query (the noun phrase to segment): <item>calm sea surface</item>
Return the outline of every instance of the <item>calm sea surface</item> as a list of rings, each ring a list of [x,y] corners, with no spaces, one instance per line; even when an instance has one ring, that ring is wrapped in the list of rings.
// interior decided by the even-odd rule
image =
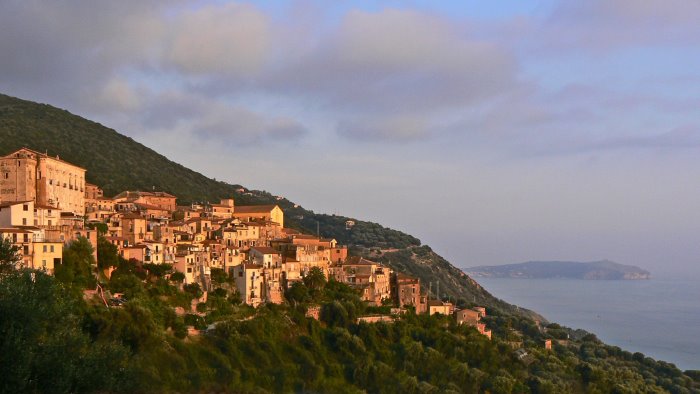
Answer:
[[[700,281],[690,280],[655,279],[640,281],[599,281],[552,279],[506,279],[478,278],[477,281],[495,296],[511,303],[536,311],[549,320],[573,328],[581,328],[594,333],[606,343],[618,346],[631,352],[641,352],[653,358],[673,363],[681,369],[700,369]]]

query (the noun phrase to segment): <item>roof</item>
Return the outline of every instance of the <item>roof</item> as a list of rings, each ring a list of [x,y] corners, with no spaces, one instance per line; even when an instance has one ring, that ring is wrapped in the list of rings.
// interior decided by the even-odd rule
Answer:
[[[429,300],[427,303],[428,306],[451,306],[451,303],[444,302],[439,300]]]
[[[279,254],[281,253],[277,250],[273,248],[269,247],[263,247],[258,246],[254,247],[250,247],[252,251],[253,249],[263,254]]]
[[[187,220],[184,222],[187,224],[199,222],[208,221],[210,222],[211,220],[207,218],[198,217],[194,217]]]
[[[403,281],[419,281],[419,278],[415,277],[402,273],[397,273],[397,279]]]
[[[247,270],[250,269],[263,269],[263,266],[261,265],[250,263],[245,263],[241,265]]]
[[[0,228],[0,233],[32,233],[29,231],[24,229],[16,228]]]
[[[0,203],[0,208],[10,207],[11,206],[23,204],[27,203],[32,202],[32,200],[28,200],[26,201],[10,201],[2,203]]]
[[[292,238],[297,239],[310,239],[317,240],[319,239],[315,236],[306,234],[298,234],[300,235],[296,235]]]
[[[59,209],[55,207],[50,205],[35,204],[35,208],[40,209]]]
[[[147,246],[142,244],[138,244],[138,245],[127,246],[123,248],[125,249],[143,249],[147,248]]]
[[[257,213],[268,213],[279,205],[252,205],[250,206],[236,206],[233,213],[234,215],[238,214]]]
[[[60,215],[63,218],[74,218],[76,219],[80,217],[80,216],[72,212],[61,212]]]
[[[141,209],[147,209],[156,210],[167,211],[167,209],[155,205],[149,204],[139,203],[135,203],[136,206]]]
[[[359,256],[352,256],[347,258],[343,265],[379,265],[379,263],[373,262],[369,260],[363,258]]]
[[[177,197],[168,193],[160,191],[151,192],[141,191],[124,191],[113,197],[114,199],[121,198],[128,198],[149,197],[175,198]]]
[[[210,204],[211,207],[218,208],[229,208],[233,209],[234,207],[233,205],[223,204]]]
[[[142,216],[134,213],[127,213],[122,216],[122,219],[141,219],[146,220]]]
[[[24,150],[33,154],[39,157],[54,160],[70,165],[79,169],[83,171],[87,170],[75,164],[62,160],[61,160],[59,156],[54,157],[50,156],[46,153],[42,153],[31,149],[26,147],[24,147],[15,151],[14,151],[7,155],[1,158],[11,158],[12,155]]]
[[[34,231],[40,230],[40,228],[36,226],[22,225],[20,226],[14,226],[22,229],[31,230],[36,230]]]

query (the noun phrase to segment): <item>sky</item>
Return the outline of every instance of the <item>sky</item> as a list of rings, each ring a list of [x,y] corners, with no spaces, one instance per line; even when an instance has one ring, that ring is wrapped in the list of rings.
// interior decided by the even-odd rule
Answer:
[[[700,23],[700,2],[693,0],[463,1],[121,1],[117,2],[5,0],[0,3],[0,93],[53,105],[111,127],[180,163],[211,177],[282,195],[316,212],[335,213],[374,221],[410,233],[460,267],[538,260],[590,261],[604,259],[641,266],[659,275],[700,275]]]

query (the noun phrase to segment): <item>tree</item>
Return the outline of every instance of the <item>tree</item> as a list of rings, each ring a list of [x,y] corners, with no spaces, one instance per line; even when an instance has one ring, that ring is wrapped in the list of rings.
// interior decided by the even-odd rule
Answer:
[[[81,307],[79,299],[72,295],[52,277],[40,272],[21,272],[17,271],[0,280],[0,368],[4,374],[0,382],[0,393],[29,392],[110,392],[135,390],[129,385],[134,377],[129,375],[128,350],[119,344],[108,340],[95,341],[82,330]]]
[[[211,268],[211,279],[213,283],[220,285],[226,283],[229,279],[229,277],[223,269],[217,268]]]
[[[316,295],[325,287],[326,283],[326,279],[325,275],[322,270],[318,267],[312,267],[309,271],[305,277],[304,275],[303,281],[306,286],[310,291],[311,295]]]
[[[309,293],[308,289],[304,283],[300,282],[294,282],[290,287],[285,293],[286,299],[291,303],[296,306],[298,304],[307,302],[309,299]]]
[[[187,284],[183,286],[183,290],[187,293],[191,294],[194,298],[198,298],[202,297],[203,293],[202,289],[198,283],[190,283],[192,284]]]
[[[80,237],[71,243],[69,247],[64,249],[62,263],[55,267],[55,275],[57,279],[65,283],[74,285],[80,288],[85,288],[94,286],[95,280],[93,273],[93,268],[96,264],[93,254],[94,250],[89,241],[84,237]]]
[[[165,264],[167,263],[159,264],[148,263],[143,265],[143,268],[147,270],[150,274],[160,278],[169,273],[172,269],[172,264]]]
[[[19,254],[19,247],[11,243],[9,239],[5,239],[3,238],[0,243],[0,273],[7,272],[15,269],[16,265],[22,260]]]
[[[98,261],[98,267],[101,269],[106,269],[110,267],[117,267],[119,264],[119,257],[117,246],[108,241],[105,237],[100,236],[98,239],[97,249]]]
[[[185,276],[184,273],[177,271],[170,275],[170,280],[174,282],[181,283],[185,280]]]
[[[100,237],[106,234],[108,230],[108,227],[106,223],[89,223],[88,222],[87,227],[91,229],[97,229],[98,233]]]

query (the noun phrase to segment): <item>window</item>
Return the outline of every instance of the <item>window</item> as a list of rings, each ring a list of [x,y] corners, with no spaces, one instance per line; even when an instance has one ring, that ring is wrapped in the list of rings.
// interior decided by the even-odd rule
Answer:
[[[42,260],[42,264],[43,268],[46,268],[46,260]]]
[[[43,252],[47,252],[48,248],[48,247],[47,245],[43,245]]]
[[[27,224],[27,220],[26,218],[22,218],[22,223],[25,227]]]
[[[28,204],[24,204],[23,207],[23,211],[28,211],[29,209]]]
[[[54,245],[51,245],[50,248],[50,252],[52,252],[53,254],[54,250]]]

